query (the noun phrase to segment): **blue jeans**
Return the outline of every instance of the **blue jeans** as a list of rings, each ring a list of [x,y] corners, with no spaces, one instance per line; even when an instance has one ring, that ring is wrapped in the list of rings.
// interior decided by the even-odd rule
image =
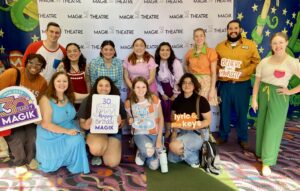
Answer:
[[[168,160],[173,163],[175,163],[183,161],[183,160],[190,165],[195,164],[199,164],[199,151],[203,143],[204,139],[208,141],[209,134],[209,130],[207,129],[202,129],[201,132],[203,132],[205,138],[203,139],[201,135],[199,135],[192,131],[182,130],[180,132],[176,139],[180,141],[184,144],[183,145],[184,152],[182,156],[177,155],[170,151],[169,150],[168,156]]]
[[[136,134],[138,135],[134,135],[134,141],[140,153],[140,158],[144,161],[145,161],[147,165],[150,169],[155,170],[159,168],[159,164],[158,155],[156,152],[156,143],[157,135],[152,135],[140,134]]]

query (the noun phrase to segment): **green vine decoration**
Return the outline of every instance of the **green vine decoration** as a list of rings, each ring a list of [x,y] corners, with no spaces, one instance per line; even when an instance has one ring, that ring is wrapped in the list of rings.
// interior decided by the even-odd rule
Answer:
[[[263,26],[267,25],[269,28],[274,29],[278,26],[278,18],[279,17],[275,16],[272,18],[272,22],[275,24],[271,24],[270,18],[268,15],[266,19],[262,19],[260,14],[257,18],[256,24],[257,24],[253,30],[252,31],[251,35],[252,39],[257,43],[255,44],[261,44],[263,39],[263,35],[259,36],[261,35],[257,34],[257,27],[259,26]]]
[[[27,32],[34,30],[38,25],[39,24],[38,20],[36,20],[30,17],[27,18],[23,13],[23,11],[26,7],[32,0],[18,0],[18,1],[14,3],[11,7],[0,7],[0,11],[4,11],[6,12],[10,11],[11,20],[16,27],[21,30]]]

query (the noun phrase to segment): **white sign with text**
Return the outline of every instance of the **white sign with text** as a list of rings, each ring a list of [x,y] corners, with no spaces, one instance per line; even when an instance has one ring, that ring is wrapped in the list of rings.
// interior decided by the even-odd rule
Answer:
[[[92,122],[90,130],[91,133],[112,134],[116,134],[118,131],[118,124],[117,119],[119,114],[120,102],[120,96],[114,95],[93,95],[92,102],[92,109],[91,114]]]

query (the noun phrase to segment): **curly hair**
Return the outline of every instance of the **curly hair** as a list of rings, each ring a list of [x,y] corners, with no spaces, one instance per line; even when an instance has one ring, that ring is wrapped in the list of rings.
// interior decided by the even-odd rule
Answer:
[[[157,65],[158,63],[157,71],[156,69],[156,73],[157,75],[160,69],[160,62],[161,60],[160,51],[163,45],[164,46],[168,46],[170,50],[170,56],[167,61],[168,65],[168,69],[170,70],[173,75],[174,75],[173,65],[174,61],[176,58],[175,54],[171,46],[168,42],[162,42],[162,44],[161,42],[156,50],[155,55],[155,61]]]
[[[92,100],[93,95],[95,94],[99,94],[97,90],[97,88],[99,81],[104,80],[108,81],[110,85],[111,89],[108,95],[120,95],[120,91],[119,90],[111,79],[112,78],[110,78],[106,76],[101,76],[97,78],[87,98],[86,113],[87,111],[88,116],[91,116]]]
[[[48,87],[45,94],[48,99],[54,99],[58,104],[58,98],[56,94],[56,91],[54,83],[55,79],[60,75],[65,75],[67,77],[68,81],[68,87],[64,94],[72,104],[74,104],[75,98],[75,97],[71,81],[68,75],[64,72],[60,71],[61,72],[57,72],[54,74],[53,75],[49,82]]]
[[[193,83],[194,87],[194,88],[193,92],[197,94],[200,92],[201,88],[201,86],[199,82],[195,76],[193,74],[189,73],[185,73],[180,79],[179,83],[178,84],[179,89],[180,88],[182,94],[183,92],[182,90],[183,82],[186,78],[190,78],[192,83]]]
[[[80,57],[79,55],[78,66],[80,71],[85,71],[86,65],[86,59],[82,53],[81,53]],[[71,68],[71,62],[69,58],[67,57],[69,56],[65,56],[62,60],[63,64],[64,62],[64,67],[67,72],[70,72]],[[74,43],[69,43],[68,45],[67,43],[66,50],[68,50],[68,47],[72,45],[76,47],[79,51],[80,52],[81,52],[80,47],[78,44]]]
[[[25,61],[25,67],[27,66],[28,62],[34,59],[35,58],[39,59],[38,60],[42,65],[42,67],[40,68],[45,69],[47,63],[45,59],[41,54],[37,54],[31,53],[32,54],[28,54]]]
[[[129,62],[133,65],[135,65],[137,60],[137,56],[134,52],[134,50],[128,57],[128,62]],[[143,56],[143,60],[146,62],[148,62],[152,56],[149,52],[145,51],[144,55]],[[132,49],[137,41],[142,41],[142,42],[146,48],[147,46],[145,40],[141,38],[138,38],[134,40],[132,45]]]

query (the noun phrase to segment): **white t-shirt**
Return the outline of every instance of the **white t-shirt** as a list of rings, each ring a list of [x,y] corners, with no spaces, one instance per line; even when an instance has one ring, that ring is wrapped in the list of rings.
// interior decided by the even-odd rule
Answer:
[[[290,56],[286,56],[288,57],[280,64],[274,64],[269,61],[271,57],[267,57],[261,60],[261,61],[256,68],[256,77],[260,77],[262,82],[263,82],[277,86],[282,87],[287,87],[289,83],[290,78],[295,74],[295,71],[300,71],[300,65],[299,60]]]

